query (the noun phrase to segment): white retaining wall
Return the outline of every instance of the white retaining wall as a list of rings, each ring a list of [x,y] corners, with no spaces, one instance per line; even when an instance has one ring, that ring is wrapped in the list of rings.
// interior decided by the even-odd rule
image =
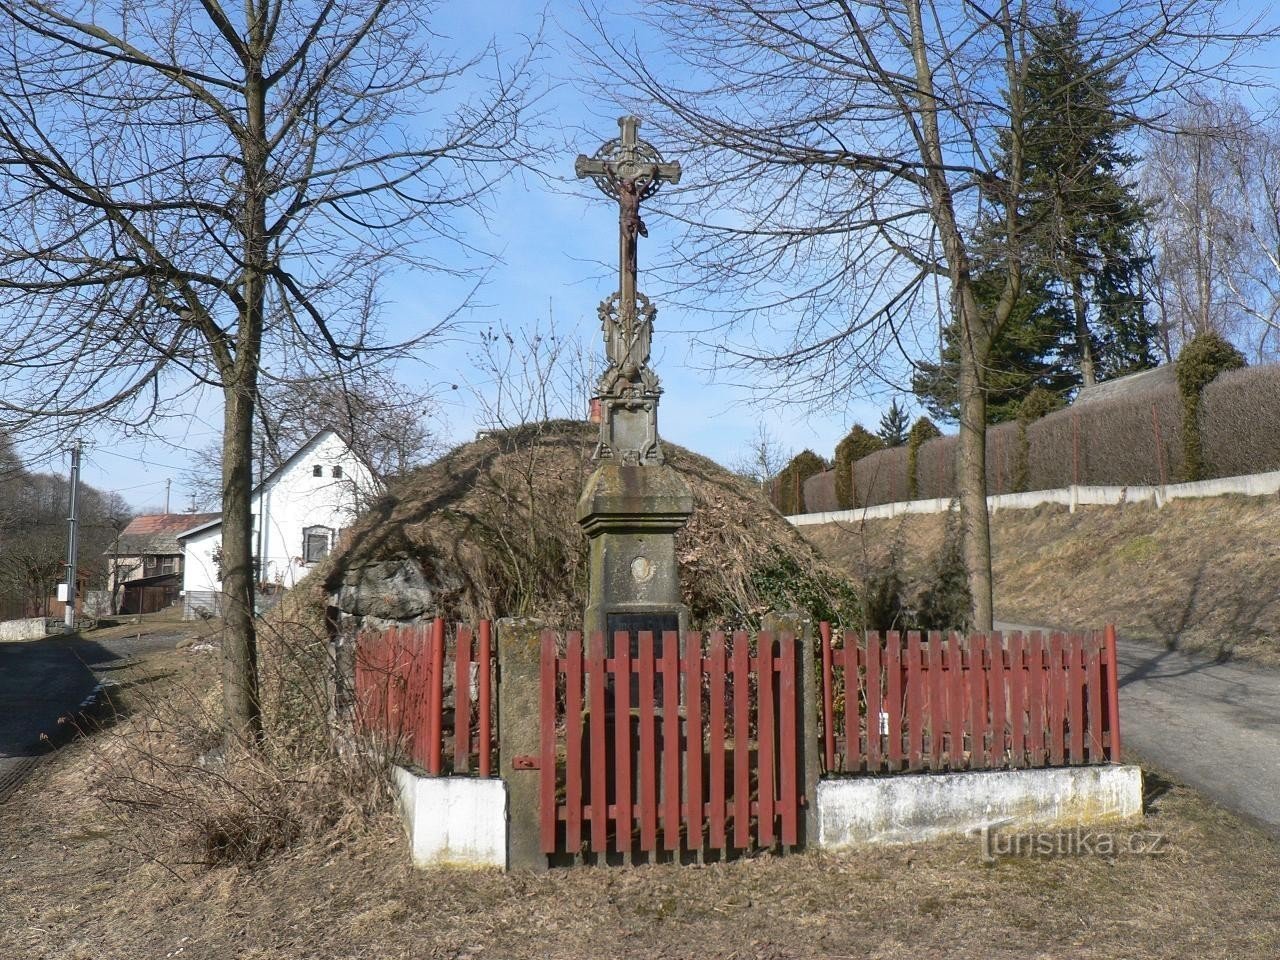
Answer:
[[[1080,505],[1118,505],[1124,503],[1153,502],[1158,508],[1173,499],[1217,497],[1230,494],[1261,496],[1280,494],[1280,471],[1161,486],[1122,486],[1076,485],[1066,488],[994,495],[987,498],[989,510],[994,513],[1002,509],[1029,509],[1044,504],[1066,505],[1072,513]],[[955,501],[940,498],[885,504],[852,510],[819,512],[786,517],[794,525],[815,525],[829,523],[858,523],[868,520],[890,518],[905,514],[932,514],[948,512]]]
[[[505,782],[500,778],[425,777],[398,766],[393,768],[393,778],[397,788],[400,809],[409,835],[413,864],[420,868],[439,866],[493,867],[505,870],[507,866],[507,792]]]
[[[1099,766],[864,777],[821,780],[817,786],[818,848],[835,851],[864,844],[916,842],[974,834],[984,827],[998,826],[1012,833],[1027,828],[1065,828],[1134,819],[1142,813],[1142,778],[1140,768],[1130,765]]]
[[[865,844],[907,843],[970,835],[993,826],[1013,833],[1021,830],[1101,825],[1140,817],[1142,810],[1142,774],[1136,765],[1109,765],[1062,768],[835,778],[819,781],[816,798],[819,826],[816,848],[837,851]],[[393,777],[415,867],[508,868],[508,797],[505,781],[499,778],[427,777],[393,766]]]
[[[44,617],[13,620],[0,622],[0,642],[37,639],[46,636]]]

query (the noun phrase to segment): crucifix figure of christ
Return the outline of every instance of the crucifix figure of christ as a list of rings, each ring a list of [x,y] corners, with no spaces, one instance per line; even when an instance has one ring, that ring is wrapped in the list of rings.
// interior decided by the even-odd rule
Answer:
[[[637,292],[637,257],[638,237],[648,235],[640,213],[641,202],[655,194],[662,182],[679,183],[681,169],[678,162],[665,162],[655,147],[636,136],[640,121],[634,116],[619,117],[620,136],[605,143],[592,158],[579,154],[575,163],[575,173],[579,178],[590,177],[605,194],[619,203],[619,290],[602,302],[599,309],[610,367],[601,383],[601,396],[616,395],[641,388],[647,392],[657,390],[657,380],[648,366],[653,320],[656,311],[645,296]]]

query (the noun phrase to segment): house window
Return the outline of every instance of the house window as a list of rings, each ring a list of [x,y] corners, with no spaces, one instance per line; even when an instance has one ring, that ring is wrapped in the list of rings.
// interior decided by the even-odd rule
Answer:
[[[343,471],[341,465],[336,465],[332,467],[332,477],[336,479],[340,479],[343,475]]]
[[[155,574],[158,558],[153,555],[149,556],[145,556],[143,562],[144,576],[151,576]]]
[[[178,572],[178,558],[173,556],[169,556],[160,559],[159,564],[159,573],[166,575],[174,574]]]
[[[322,526],[314,526],[303,529],[303,558],[305,563],[316,563],[329,553],[332,545],[333,529]]]
[[[323,477],[323,468],[321,464],[317,464],[313,466],[313,477]]]

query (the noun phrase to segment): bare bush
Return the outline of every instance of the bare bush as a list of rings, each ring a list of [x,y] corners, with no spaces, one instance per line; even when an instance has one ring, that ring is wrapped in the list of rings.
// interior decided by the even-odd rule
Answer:
[[[261,744],[225,744],[216,657],[203,653],[183,680],[168,680],[156,687],[134,687],[111,699],[106,725],[91,742],[100,776],[96,796],[132,837],[135,852],[176,872],[182,866],[211,866],[228,863],[252,864],[299,841],[330,833],[351,834],[389,805],[391,797],[387,771],[392,753],[387,744],[361,737],[330,714],[329,683],[333,670],[327,631],[315,605],[307,603],[305,587],[260,626],[263,722],[269,734]]]

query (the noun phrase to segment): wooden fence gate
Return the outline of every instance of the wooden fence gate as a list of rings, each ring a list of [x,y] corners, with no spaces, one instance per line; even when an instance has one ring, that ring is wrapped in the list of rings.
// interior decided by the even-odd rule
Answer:
[[[553,858],[580,858],[597,862],[722,859],[744,851],[793,848],[801,842],[803,721],[798,676],[800,645],[792,633],[735,633],[711,632],[705,646],[701,632],[616,633],[608,650],[602,633],[594,632],[585,651],[581,633],[541,634],[540,829],[542,852]]]

